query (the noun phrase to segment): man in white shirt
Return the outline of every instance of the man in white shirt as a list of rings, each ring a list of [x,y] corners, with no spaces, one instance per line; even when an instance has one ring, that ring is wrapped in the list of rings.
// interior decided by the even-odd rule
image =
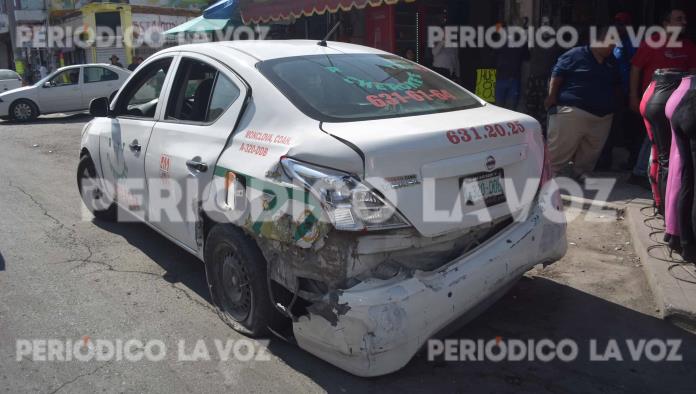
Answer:
[[[457,48],[453,48],[445,47],[445,41],[440,41],[432,48],[433,60],[433,70],[449,79],[460,80],[460,70],[459,57]]]

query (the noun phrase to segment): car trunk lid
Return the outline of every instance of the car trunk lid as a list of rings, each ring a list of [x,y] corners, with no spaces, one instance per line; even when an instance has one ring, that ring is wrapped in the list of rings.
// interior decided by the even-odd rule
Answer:
[[[385,196],[414,226],[422,235],[431,237],[476,226],[523,210],[531,204],[538,188],[543,162],[543,141],[539,124],[531,117],[489,105],[478,108],[418,116],[340,123],[323,123],[322,129],[357,150],[364,158],[364,180]]]

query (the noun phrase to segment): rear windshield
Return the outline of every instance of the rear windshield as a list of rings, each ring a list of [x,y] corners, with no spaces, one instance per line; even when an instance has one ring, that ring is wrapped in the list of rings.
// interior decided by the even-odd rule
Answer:
[[[0,70],[0,80],[18,80],[18,74],[11,70]]]
[[[480,107],[480,101],[459,86],[422,66],[393,55],[359,54],[339,54],[335,55],[318,55],[281,58],[258,63],[258,68],[291,102],[307,115],[317,120],[331,122],[354,121],[418,115]]]

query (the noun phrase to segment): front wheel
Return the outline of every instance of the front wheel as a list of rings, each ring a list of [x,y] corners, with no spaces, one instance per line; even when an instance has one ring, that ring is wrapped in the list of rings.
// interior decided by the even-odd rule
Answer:
[[[112,201],[110,201],[101,188],[98,181],[94,164],[90,156],[85,154],[79,161],[77,172],[77,182],[79,191],[83,201],[92,214],[98,219],[112,222],[117,220],[117,205]]]
[[[26,122],[31,121],[37,118],[38,114],[38,109],[34,103],[28,100],[21,99],[16,101],[11,105],[10,110],[10,115],[13,120],[20,122]]]
[[[206,274],[210,291],[211,297],[221,319],[237,331],[250,336],[259,336],[266,333],[268,327],[275,327],[282,319],[270,300],[266,275],[266,262],[257,245],[240,229],[231,225],[223,224],[217,224],[210,231],[207,237],[205,247],[205,258]]]

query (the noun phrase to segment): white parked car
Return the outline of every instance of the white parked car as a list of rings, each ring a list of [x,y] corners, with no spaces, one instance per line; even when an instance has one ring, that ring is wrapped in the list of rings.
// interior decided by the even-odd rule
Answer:
[[[179,46],[154,54],[131,76],[111,103],[96,98],[89,109],[95,117],[83,130],[77,181],[84,202],[99,220],[134,219],[145,223],[204,262],[212,299],[222,319],[238,331],[252,335],[291,332],[300,347],[358,376],[387,374],[403,367],[430,337],[490,305],[534,265],[551,263],[564,256],[566,226],[556,185],[550,175],[540,125],[531,117],[490,105],[450,81],[417,64],[379,50],[351,44],[329,42],[325,47],[314,41],[235,41]]]
[[[121,68],[105,64],[86,64],[63,67],[59,69],[32,85],[6,92],[0,94],[0,118],[9,118],[20,122],[31,121],[41,114],[77,112],[87,110],[92,99],[100,97],[112,97],[119,89],[131,72]]]
[[[22,80],[21,76],[12,70],[6,69],[0,69],[0,93],[15,89],[22,87]]]

